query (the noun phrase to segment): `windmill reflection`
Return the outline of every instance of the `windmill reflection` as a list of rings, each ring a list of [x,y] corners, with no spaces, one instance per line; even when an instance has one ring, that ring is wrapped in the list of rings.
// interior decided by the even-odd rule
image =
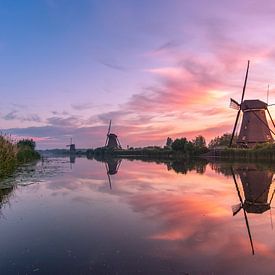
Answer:
[[[122,161],[121,159],[117,159],[109,158],[111,159],[107,159],[104,161],[107,174],[110,188],[111,190],[112,188],[111,175],[113,175],[117,174],[118,171]]]
[[[266,170],[258,170],[257,167],[251,164],[251,165],[243,167],[239,167],[234,170],[231,166],[231,171],[240,203],[236,205],[232,206],[233,216],[235,216],[242,208],[244,216],[252,250],[253,256],[255,252],[254,250],[253,241],[250,229],[248,220],[247,213],[261,214],[271,209],[271,203],[274,195],[275,189],[270,197],[270,200],[268,200],[270,188],[272,183],[273,172]],[[238,183],[236,177],[235,172],[239,175],[243,190],[244,198],[242,197]]]

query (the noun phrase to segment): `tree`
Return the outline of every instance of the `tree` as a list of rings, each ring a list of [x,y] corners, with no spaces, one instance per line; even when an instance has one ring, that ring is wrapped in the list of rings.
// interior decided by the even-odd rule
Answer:
[[[36,144],[34,140],[32,139],[22,139],[24,140],[20,140],[17,144],[17,145],[19,148],[22,147],[28,147],[32,150],[34,150],[36,146]]]
[[[166,146],[168,147],[172,147],[171,146],[173,142],[173,139],[169,137],[168,137],[166,142]]]
[[[208,145],[209,148],[214,148],[220,146],[229,146],[229,144],[231,139],[231,135],[230,133],[226,133],[221,136],[218,136],[211,140]]]
[[[205,148],[206,146],[206,142],[205,138],[201,135],[198,136],[192,141],[195,147],[200,148]]]
[[[173,142],[171,146],[174,151],[183,151],[185,150],[186,142],[187,144],[187,139],[185,138],[180,138],[182,139],[177,139]]]

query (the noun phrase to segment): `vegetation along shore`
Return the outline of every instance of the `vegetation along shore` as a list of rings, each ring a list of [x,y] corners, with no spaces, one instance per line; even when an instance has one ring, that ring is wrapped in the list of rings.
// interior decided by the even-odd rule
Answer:
[[[251,161],[264,160],[268,161],[275,160],[275,144],[269,143],[255,144],[255,146],[249,148],[233,146],[229,147],[231,136],[232,134],[226,133],[221,136],[216,137],[210,141],[207,146],[205,139],[201,134],[191,141],[184,137],[173,140],[168,136],[166,143],[163,147],[157,146],[151,146],[140,148],[135,148],[131,147],[126,149],[116,148],[101,147],[94,149],[87,149],[87,157],[90,158],[102,156],[107,157],[116,157],[132,159],[144,159],[142,160],[150,159],[175,160],[196,158],[198,157],[233,160],[244,160]],[[235,140],[238,137],[234,137]]]
[[[15,171],[18,166],[25,163],[36,160],[40,158],[40,154],[34,149],[36,145],[34,141],[30,139],[24,139],[17,142],[12,141],[10,137],[5,135],[0,135],[0,179],[8,176]]]

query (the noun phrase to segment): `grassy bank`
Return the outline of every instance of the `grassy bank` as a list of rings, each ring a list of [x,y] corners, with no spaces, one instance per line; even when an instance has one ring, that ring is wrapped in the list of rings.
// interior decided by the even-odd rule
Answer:
[[[256,145],[255,147],[251,148],[232,148],[214,149],[209,152],[208,155],[212,157],[224,159],[232,160],[259,161],[274,161],[275,159],[275,144],[263,144],[261,145]]]
[[[0,178],[3,178],[8,176],[21,164],[23,164],[40,158],[40,154],[35,151],[35,142],[31,140],[22,140],[17,143],[12,142],[10,138],[6,136],[1,135],[0,138]]]

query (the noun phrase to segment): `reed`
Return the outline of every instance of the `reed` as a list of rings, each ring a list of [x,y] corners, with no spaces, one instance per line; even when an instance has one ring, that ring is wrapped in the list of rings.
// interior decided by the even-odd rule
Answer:
[[[6,135],[0,135],[0,178],[6,177],[13,173],[18,166],[19,165],[40,158],[39,153],[35,151],[35,143],[31,140],[22,140],[17,143],[12,140],[10,136]]]
[[[0,135],[0,178],[7,176],[12,173],[15,169],[17,165],[17,147],[8,136],[4,135]]]

